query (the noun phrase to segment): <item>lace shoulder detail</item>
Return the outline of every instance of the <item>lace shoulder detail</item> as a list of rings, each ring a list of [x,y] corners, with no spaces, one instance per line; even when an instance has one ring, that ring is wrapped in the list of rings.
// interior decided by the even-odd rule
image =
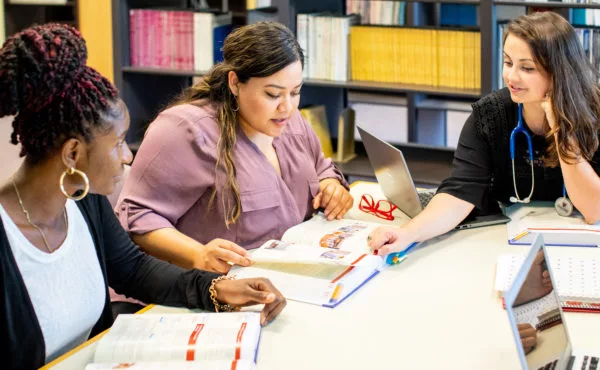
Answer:
[[[498,153],[499,146],[503,146],[502,143],[508,143],[509,137],[509,126],[507,117],[509,116],[512,102],[507,88],[500,90],[492,93],[484,97],[472,105],[474,114],[476,118],[476,123],[477,133],[484,139],[489,142],[495,153]]]

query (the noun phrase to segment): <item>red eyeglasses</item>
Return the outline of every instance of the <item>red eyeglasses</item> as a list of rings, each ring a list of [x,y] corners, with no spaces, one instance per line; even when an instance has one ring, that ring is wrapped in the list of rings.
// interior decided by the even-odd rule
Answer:
[[[382,219],[392,221],[396,218],[392,214],[397,208],[397,206],[385,199],[378,200],[375,204],[373,197],[369,194],[363,194],[359,203],[358,209],[366,213],[371,214]]]

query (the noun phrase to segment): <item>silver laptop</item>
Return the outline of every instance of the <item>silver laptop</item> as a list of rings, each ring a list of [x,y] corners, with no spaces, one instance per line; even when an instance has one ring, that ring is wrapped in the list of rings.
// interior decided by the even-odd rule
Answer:
[[[408,216],[412,218],[419,214],[427,205],[435,194],[435,190],[417,191],[402,152],[395,147],[373,135],[359,126],[357,128],[378,182],[386,198],[393,203]],[[470,216],[455,228],[461,229],[501,224],[511,220],[501,213],[492,215]]]
[[[521,364],[524,370],[543,370],[547,369],[566,370],[594,370],[599,368],[600,354],[600,349],[587,353],[573,349],[571,344],[559,299],[554,278],[542,237],[538,235],[511,286],[504,296],[506,308]]]

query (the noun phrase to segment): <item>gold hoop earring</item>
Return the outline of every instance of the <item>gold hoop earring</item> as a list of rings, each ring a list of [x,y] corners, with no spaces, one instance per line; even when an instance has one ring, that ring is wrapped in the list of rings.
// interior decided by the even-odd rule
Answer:
[[[76,201],[78,201],[82,199],[88,194],[90,186],[89,185],[89,180],[86,174],[82,171],[78,170],[73,167],[66,169],[62,174],[59,181],[60,189],[64,196],[69,199]],[[85,186],[81,194],[77,196],[73,196],[67,193],[64,186],[64,180],[66,175],[70,176],[75,174],[78,175],[84,180]]]

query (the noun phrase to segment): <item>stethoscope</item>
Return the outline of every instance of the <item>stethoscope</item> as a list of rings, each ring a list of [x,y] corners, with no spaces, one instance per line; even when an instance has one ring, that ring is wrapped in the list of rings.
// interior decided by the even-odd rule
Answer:
[[[525,128],[522,117],[522,104],[518,104],[518,122],[516,127],[512,131],[510,137],[510,153],[512,165],[513,184],[515,195],[510,197],[509,201],[513,203],[530,203],[534,190],[534,172],[532,140],[530,135]],[[515,139],[518,134],[523,134],[527,141],[529,152],[529,159],[531,170],[531,190],[528,196],[522,199],[520,197],[517,189],[515,171]],[[567,196],[566,187],[563,183],[563,195],[555,201],[555,207],[556,211],[560,216],[567,217],[571,215],[573,211],[573,204]]]

